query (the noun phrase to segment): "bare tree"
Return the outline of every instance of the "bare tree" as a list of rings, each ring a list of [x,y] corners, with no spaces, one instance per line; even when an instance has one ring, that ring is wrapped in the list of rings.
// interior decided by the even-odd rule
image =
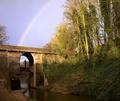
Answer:
[[[5,26],[0,25],[0,44],[4,44],[7,39],[7,37],[5,29],[6,29]]]

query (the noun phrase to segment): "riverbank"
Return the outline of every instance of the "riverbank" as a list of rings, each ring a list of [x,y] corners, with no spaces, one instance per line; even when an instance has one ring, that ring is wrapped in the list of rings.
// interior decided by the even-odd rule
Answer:
[[[0,101],[28,101],[28,98],[23,95],[25,94],[21,93],[23,92],[19,90],[17,91],[8,91],[8,90],[4,88],[0,88]]]
[[[24,95],[22,90],[12,90],[8,89],[8,85],[6,80],[3,74],[3,73],[0,72],[0,101],[28,101],[28,98]]]
[[[97,60],[91,59],[87,61],[85,60],[77,60],[77,62],[72,61],[74,60],[69,60],[69,62],[65,62],[61,64],[50,64],[47,66],[46,66],[45,70],[44,70],[48,79],[50,88],[50,91],[58,93],[66,94],[81,95],[89,96],[93,96],[97,99],[109,101],[120,101],[119,96],[120,98],[120,85],[119,87],[120,81],[120,77],[119,79],[120,73],[120,58],[113,57],[109,57],[105,56],[103,60],[103,56],[99,56],[95,59]]]

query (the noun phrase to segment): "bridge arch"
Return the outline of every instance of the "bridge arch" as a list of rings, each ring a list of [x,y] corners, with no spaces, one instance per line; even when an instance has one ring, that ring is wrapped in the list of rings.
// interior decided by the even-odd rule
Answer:
[[[29,68],[32,68],[34,64],[34,60],[35,62],[34,58],[30,52],[24,52],[26,53],[22,53],[20,57],[20,62],[22,58],[22,57],[26,57],[28,59],[29,63]]]
[[[19,46],[2,45],[0,45],[0,71],[4,76],[5,81],[6,79],[7,85],[9,88],[10,86],[10,79],[15,77],[18,76],[19,76],[20,68],[20,57],[22,56],[26,56],[28,59],[30,63],[30,70],[33,74],[32,87],[36,87],[39,86],[39,80],[40,78],[44,78],[44,82],[44,86],[48,84],[46,82],[45,84],[46,79],[45,74],[43,70],[43,54],[46,57],[47,61],[51,63],[54,62],[60,62],[62,60],[57,54],[50,52],[46,52],[48,51],[38,48],[27,47]]]
[[[26,59],[29,61],[24,60],[26,61],[22,61],[23,63],[22,62],[23,66],[22,67],[20,62],[20,72],[24,72],[24,74],[22,75],[26,76],[27,76],[27,80],[23,80],[25,81],[29,81],[25,83],[28,83],[29,85],[29,87],[33,87],[36,85],[33,83],[37,82],[35,80],[36,76],[35,78],[35,70],[34,72],[35,69],[33,68],[36,68],[35,64],[35,60],[32,54],[33,53],[27,52],[25,52],[21,54],[20,57],[20,61],[21,63],[21,59]],[[22,80],[21,82],[23,82]],[[22,58],[23,57],[25,58]],[[25,63],[24,64],[24,62],[25,62]],[[25,74],[26,74],[27,75],[25,75]]]

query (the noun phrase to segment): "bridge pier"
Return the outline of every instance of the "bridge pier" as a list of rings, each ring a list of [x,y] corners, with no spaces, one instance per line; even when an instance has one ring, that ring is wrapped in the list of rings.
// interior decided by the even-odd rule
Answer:
[[[36,64],[34,64],[34,70],[33,79],[34,77],[33,82],[33,87],[36,88],[37,87],[36,82]]]

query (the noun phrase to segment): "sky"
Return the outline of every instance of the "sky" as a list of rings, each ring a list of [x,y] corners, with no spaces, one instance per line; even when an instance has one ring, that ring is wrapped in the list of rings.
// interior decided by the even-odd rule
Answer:
[[[0,24],[5,26],[6,27],[6,31],[9,37],[8,42],[8,44],[13,45],[25,46],[32,47],[38,47],[38,48],[43,46],[50,41],[50,40],[53,36],[56,30],[56,27],[61,23],[63,19],[63,15],[65,2],[67,0],[0,0]]]

